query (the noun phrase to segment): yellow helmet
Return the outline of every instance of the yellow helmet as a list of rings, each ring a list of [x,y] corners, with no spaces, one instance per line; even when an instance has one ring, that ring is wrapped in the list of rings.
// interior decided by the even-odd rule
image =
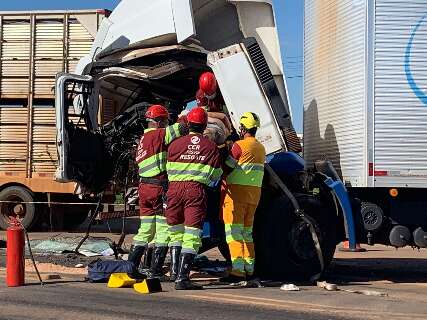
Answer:
[[[258,116],[254,113],[250,112],[245,112],[242,116],[240,120],[240,124],[245,128],[249,130],[249,129],[258,128],[260,127],[260,120]]]

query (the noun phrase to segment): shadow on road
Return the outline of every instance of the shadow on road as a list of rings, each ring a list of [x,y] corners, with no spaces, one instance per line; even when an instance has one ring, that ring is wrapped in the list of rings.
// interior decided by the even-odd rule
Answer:
[[[427,283],[427,259],[407,258],[351,258],[353,259],[338,258],[333,261],[326,274],[326,278],[332,281],[355,282],[378,281],[390,281],[396,283]]]

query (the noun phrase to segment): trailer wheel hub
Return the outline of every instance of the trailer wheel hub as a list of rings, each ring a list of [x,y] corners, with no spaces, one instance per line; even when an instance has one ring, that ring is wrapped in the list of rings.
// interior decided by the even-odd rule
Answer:
[[[21,203],[17,203],[23,200],[18,197],[14,196],[5,199],[5,201],[12,201],[10,202],[5,202],[1,204],[1,213],[7,216],[9,220],[12,220],[12,218],[16,218],[16,219],[20,220],[24,219],[26,212],[25,207],[26,206]]]

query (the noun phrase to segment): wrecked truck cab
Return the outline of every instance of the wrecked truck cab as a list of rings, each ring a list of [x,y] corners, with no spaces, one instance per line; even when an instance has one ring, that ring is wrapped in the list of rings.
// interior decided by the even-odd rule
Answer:
[[[136,59],[123,60],[114,66],[103,61],[92,70],[98,70],[89,77],[62,75],[63,81],[57,81],[57,91],[63,90],[62,98],[58,97],[57,111],[59,117],[63,117],[74,100],[82,118],[79,123],[58,119],[58,130],[62,127],[62,136],[58,135],[58,147],[65,148],[60,154],[61,161],[57,176],[76,181],[87,190],[96,193],[108,184],[133,179],[129,175],[137,176],[137,170],[129,170],[129,164],[135,158],[132,153],[143,130],[144,113],[149,105],[156,102],[164,103],[175,116],[194,98],[198,85],[199,74],[207,70],[212,70],[216,76],[234,127],[238,128],[240,115],[247,110],[255,112],[260,116],[262,125],[257,136],[263,143],[272,159],[278,159],[280,154],[293,151],[295,156],[280,161],[279,165],[289,167],[287,172],[279,173],[308,215],[315,219],[326,265],[331,261],[337,240],[335,223],[336,213],[331,201],[324,202],[319,198],[307,193],[303,177],[304,166],[300,157],[295,154],[300,151],[300,146],[288,114],[262,53],[254,39],[249,38],[243,42],[208,54],[184,46],[174,47],[154,54],[152,49],[142,49],[137,56],[135,52],[121,53]],[[320,267],[308,227],[293,214],[292,204],[266,172],[261,201],[254,226],[254,239],[258,257],[256,269],[264,278],[283,279],[287,277],[310,277],[318,272]],[[221,224],[218,219],[219,195],[214,191],[210,200],[216,207],[207,218],[203,251],[221,244]],[[89,105],[95,98],[89,95],[98,95],[100,109],[108,107],[107,99],[121,98],[116,117],[104,123]],[[60,101],[68,98],[68,104]],[[99,123],[91,123],[95,117]],[[63,154],[68,159],[61,159]],[[171,66],[165,70],[166,65]]]
[[[91,64],[91,74],[83,76],[68,74],[59,74],[56,83],[56,109],[57,143],[59,162],[55,178],[59,182],[76,181],[87,193],[98,193],[104,190],[110,182],[124,182],[123,174],[129,161],[134,159],[132,152],[143,132],[144,117],[147,106],[157,103],[164,104],[176,120],[178,115],[194,97],[200,73],[209,69],[206,63],[206,53],[194,49],[177,45],[157,48],[139,49],[119,52]],[[71,107],[80,118],[70,118]]]
[[[150,104],[163,103],[175,118],[195,98],[200,74],[206,71],[214,72],[226,105],[228,114],[235,128],[239,127],[240,116],[246,111],[258,113],[262,125],[256,137],[266,146],[267,154],[272,156],[286,152],[300,153],[300,143],[293,127],[281,63],[279,46],[271,1],[181,0],[134,1],[123,1],[102,27],[90,55],[81,61],[78,70],[85,75],[59,74],[56,85],[57,128],[59,164],[55,178],[62,182],[75,181],[87,192],[100,193],[110,184],[138,183],[133,152],[143,131],[144,113]],[[320,271],[319,261],[307,224],[297,217],[290,201],[267,171],[263,185],[263,194],[254,225],[254,236],[257,258],[257,271],[262,277],[280,279],[292,276],[310,277]],[[299,164],[289,174],[281,176],[307,215],[313,218],[326,265],[331,261],[337,240],[336,220],[337,214],[328,190],[321,189],[321,197],[314,195],[306,185],[307,175]],[[225,239],[218,239],[211,228],[206,234],[204,250]],[[160,30],[153,20],[157,11],[169,19]],[[210,222],[218,224],[219,199]],[[71,106],[81,117],[72,119],[67,114]],[[284,166],[300,161],[291,157],[279,164]],[[191,31],[183,34],[182,21]],[[123,20],[118,19],[127,12],[130,16]]]
[[[176,45],[156,48],[132,49],[114,53],[91,64],[91,74],[84,76],[61,74],[57,78],[56,96],[58,151],[60,158],[56,179],[61,182],[72,181],[77,182],[87,190],[94,193],[100,192],[116,174],[115,169],[119,170],[131,157],[129,150],[136,146],[138,138],[143,134],[144,111],[148,105],[157,103],[164,104],[169,110],[173,119],[185,109],[188,103],[194,101],[200,74],[208,70],[215,73],[232,123],[237,130],[240,117],[246,111],[254,112],[259,115],[262,125],[257,134],[258,138],[264,145],[268,154],[284,151],[301,152],[299,140],[293,128],[290,115],[287,111],[287,105],[282,98],[273,76],[255,38],[248,38],[241,43],[213,52],[186,46]],[[82,118],[75,123],[69,121],[68,111],[71,105]],[[108,161],[113,164],[109,167],[103,163]],[[90,152],[96,150],[96,155]]]

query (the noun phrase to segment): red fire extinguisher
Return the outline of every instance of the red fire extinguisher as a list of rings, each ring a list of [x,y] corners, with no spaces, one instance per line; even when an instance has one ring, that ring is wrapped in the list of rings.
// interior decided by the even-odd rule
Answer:
[[[24,248],[25,244],[24,231],[19,221],[13,220],[10,224],[10,226],[7,230],[7,259],[6,266],[7,270],[6,283],[8,287],[16,287],[24,285],[25,281],[25,263]]]

